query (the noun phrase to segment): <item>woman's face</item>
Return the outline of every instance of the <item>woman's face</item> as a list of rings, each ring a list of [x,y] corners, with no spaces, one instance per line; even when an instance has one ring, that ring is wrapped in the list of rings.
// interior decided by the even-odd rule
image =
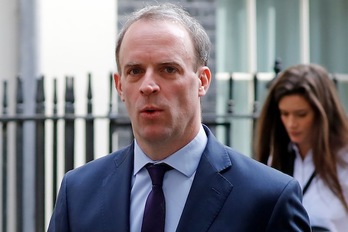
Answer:
[[[281,119],[291,141],[299,147],[302,157],[304,157],[308,151],[312,146],[311,142],[314,122],[314,111],[306,99],[302,95],[298,94],[294,94],[282,97],[279,102],[278,107],[280,111]]]

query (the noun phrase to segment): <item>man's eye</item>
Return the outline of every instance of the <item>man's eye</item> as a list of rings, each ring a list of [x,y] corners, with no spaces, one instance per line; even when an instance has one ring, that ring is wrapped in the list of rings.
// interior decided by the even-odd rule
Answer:
[[[133,69],[129,70],[129,72],[130,75],[135,75],[140,74],[141,70],[139,69]]]
[[[163,70],[166,70],[164,71],[168,73],[172,73],[176,72],[176,69],[172,67],[167,67]]]

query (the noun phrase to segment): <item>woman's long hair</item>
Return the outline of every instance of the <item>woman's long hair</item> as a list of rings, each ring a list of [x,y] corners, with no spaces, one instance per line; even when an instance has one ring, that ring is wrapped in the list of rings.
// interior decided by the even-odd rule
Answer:
[[[313,160],[316,172],[339,199],[348,212],[348,203],[344,196],[337,172],[337,164],[347,165],[339,154],[342,149],[346,149],[348,145],[348,123],[345,111],[339,100],[333,81],[329,78],[329,74],[322,66],[312,64],[300,65],[293,66],[280,73],[276,80],[270,88],[259,117],[257,121],[254,148],[256,159],[263,163],[267,164],[271,155],[272,157],[271,166],[286,173],[289,173],[289,164],[291,158],[288,147],[291,141],[281,120],[280,113],[278,106],[279,102],[282,97],[294,94],[299,94],[307,100],[314,111],[314,125],[312,133],[312,142]]]

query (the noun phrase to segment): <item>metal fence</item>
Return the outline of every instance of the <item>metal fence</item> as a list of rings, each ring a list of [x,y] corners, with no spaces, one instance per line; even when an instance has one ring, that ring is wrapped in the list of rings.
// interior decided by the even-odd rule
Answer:
[[[9,182],[8,174],[10,169],[15,169],[15,217],[16,231],[24,231],[23,226],[23,186],[24,182],[23,173],[25,149],[24,144],[24,124],[33,122],[35,129],[32,134],[35,140],[35,182],[33,191],[35,196],[35,231],[40,232],[46,230],[45,219],[47,208],[44,200],[48,197],[45,191],[47,182],[47,172],[50,172],[52,192],[49,197],[54,205],[60,180],[58,173],[58,165],[63,166],[64,173],[74,168],[76,154],[74,149],[76,145],[75,136],[77,119],[84,122],[84,137],[85,163],[95,159],[95,122],[99,120],[107,120],[108,130],[105,135],[108,140],[107,150],[111,152],[116,149],[115,145],[115,134],[120,146],[130,143],[133,138],[130,122],[127,115],[116,113],[113,106],[113,93],[112,75],[110,75],[109,94],[109,109],[107,114],[103,116],[93,115],[93,98],[91,80],[91,75],[88,75],[88,82],[86,114],[78,116],[75,111],[74,79],[68,76],[65,80],[64,114],[58,114],[57,81],[53,81],[53,112],[49,116],[46,112],[44,77],[37,78],[36,106],[34,115],[23,115],[23,84],[19,77],[16,81],[16,90],[15,115],[9,115],[8,92],[7,82],[3,82],[2,111],[0,118],[1,127],[0,136],[2,170],[1,175],[1,216],[2,225],[1,231],[5,232],[9,231],[7,225],[9,214],[8,194]],[[224,143],[230,146],[232,125],[232,119],[248,119],[254,125],[258,112],[258,98],[254,97],[254,106],[252,112],[245,114],[236,114],[233,110],[233,94],[229,92],[226,102],[228,106],[226,112],[222,114],[203,113],[202,118],[203,122],[214,131],[218,128],[222,128],[224,132]],[[258,96],[258,78],[256,73],[253,78],[253,96]],[[63,158],[59,157],[58,144],[59,139],[64,141]],[[48,157],[45,145],[48,141],[46,134],[49,130],[50,132],[50,157]],[[9,167],[8,160],[11,155],[15,155],[15,165]],[[233,79],[231,74],[229,81],[229,88],[232,89]],[[51,166],[47,166],[46,158],[52,159]],[[58,124],[63,124],[63,129],[59,131]],[[15,140],[15,145],[9,142]],[[14,146],[14,151],[8,148]],[[64,164],[58,161],[64,159]]]
[[[24,125],[27,123],[33,123],[35,128],[32,135],[35,140],[35,187],[34,191],[35,199],[35,231],[45,231],[45,215],[46,211],[45,200],[47,193],[45,192],[47,180],[46,174],[48,170],[51,172],[52,194],[51,198],[54,205],[60,180],[58,176],[58,166],[64,165],[64,172],[74,168],[75,158],[75,136],[76,128],[75,124],[77,120],[84,121],[84,126],[85,136],[84,140],[85,152],[85,162],[89,162],[95,158],[94,150],[95,142],[95,122],[98,120],[107,120],[108,124],[108,131],[106,136],[108,139],[108,151],[111,152],[116,148],[113,146],[115,133],[122,134],[116,139],[121,140],[120,144],[128,144],[133,139],[130,121],[126,114],[118,114],[113,111],[112,82],[112,77],[110,74],[110,83],[109,114],[102,116],[93,115],[93,98],[91,82],[91,75],[88,75],[87,107],[87,111],[85,115],[79,115],[75,114],[75,109],[74,82],[72,77],[66,77],[65,84],[64,114],[60,115],[58,113],[57,83],[54,79],[53,94],[53,112],[49,116],[46,112],[46,108],[44,82],[44,77],[37,78],[35,115],[23,115],[23,86],[21,78],[17,78],[16,83],[15,115],[9,114],[9,102],[8,85],[7,81],[3,81],[2,112],[0,115],[0,123],[1,127],[0,136],[1,152],[2,174],[1,186],[2,206],[1,210],[2,220],[2,226],[1,231],[5,232],[9,231],[8,228],[9,207],[8,201],[9,197],[8,192],[9,183],[8,175],[11,168],[15,168],[15,213],[16,231],[25,231],[23,228],[23,193],[23,170],[25,150],[24,143]],[[253,114],[247,115],[234,115],[231,110],[228,114],[220,115],[203,113],[203,123],[213,130],[219,127],[223,127],[225,131],[225,144],[229,145],[231,127],[231,123],[228,119],[232,117],[248,118],[253,119]],[[47,141],[46,131],[51,132],[50,142],[53,146],[49,147],[53,166],[48,167],[46,162],[47,156],[47,149],[45,145]],[[64,163],[59,164],[58,143],[58,139],[64,139]],[[10,166],[8,162],[9,156],[15,154],[15,166]],[[64,123],[63,132],[58,129],[58,123]],[[12,135],[15,145],[11,144],[9,139]],[[14,147],[14,151],[8,148],[12,145]],[[13,130],[13,133],[10,132],[10,126]]]

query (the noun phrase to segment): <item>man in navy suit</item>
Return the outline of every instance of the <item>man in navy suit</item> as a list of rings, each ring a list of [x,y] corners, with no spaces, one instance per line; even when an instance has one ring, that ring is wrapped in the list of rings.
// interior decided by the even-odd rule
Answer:
[[[115,85],[121,99],[125,104],[130,118],[135,139],[131,145],[69,172],[64,176],[48,231],[66,232],[71,231],[83,232],[88,231],[96,232],[103,231],[137,232],[141,231],[146,200],[152,187],[151,180],[146,167],[149,163],[156,164],[165,163],[173,168],[165,173],[162,187],[165,198],[165,226],[159,231],[174,232],[201,232],[205,231],[220,232],[226,231],[247,232],[267,231],[272,232],[310,231],[308,216],[301,203],[302,197],[300,187],[294,179],[235,151],[219,143],[207,127],[202,125],[200,98],[206,94],[211,82],[211,73],[207,65],[210,48],[210,41],[202,26],[183,9],[175,5],[166,3],[152,6],[148,6],[132,14],[119,34],[116,49],[116,57],[118,73],[114,75]],[[156,231],[160,228],[155,227],[150,231]]]

